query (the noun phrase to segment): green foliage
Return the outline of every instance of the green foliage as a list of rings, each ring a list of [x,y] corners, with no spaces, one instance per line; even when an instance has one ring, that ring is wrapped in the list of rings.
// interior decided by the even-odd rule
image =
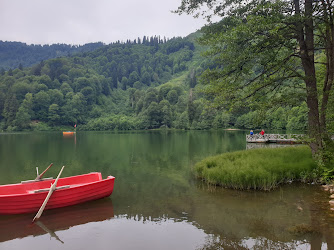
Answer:
[[[188,129],[189,127],[189,121],[187,111],[184,111],[183,113],[178,116],[177,117],[176,121],[175,122],[175,128],[180,129]]]
[[[228,128],[231,119],[231,115],[229,113],[225,112],[217,112],[217,114],[214,119],[213,122],[213,128],[217,129],[220,128]]]
[[[211,61],[201,78],[203,83],[210,83],[206,91],[210,98],[217,106],[233,110],[241,110],[235,125],[241,127],[253,127],[262,124],[274,129],[303,130],[307,127],[312,154],[322,158],[319,165],[326,161],[327,154],[333,154],[334,150],[326,146],[329,135],[327,130],[333,131],[333,110],[329,104],[333,104],[334,54],[333,50],[334,36],[334,25],[333,2],[320,1],[316,2],[303,0],[287,1],[248,1],[242,2],[234,0],[229,1],[207,0],[182,0],[180,6],[176,12],[180,14],[185,13],[197,16],[202,15],[209,19],[213,16],[217,16],[223,19],[212,25],[206,26],[203,30],[205,34],[201,40],[202,44],[211,47],[205,54]]]
[[[305,103],[299,107],[293,107],[290,112],[288,119],[287,126],[286,125],[287,130],[305,130],[305,129],[307,126],[307,112],[308,110]]]
[[[51,125],[58,124],[59,120],[60,120],[60,116],[59,114],[60,110],[58,104],[51,104],[49,108],[48,115],[49,113],[48,119],[49,117],[49,122]]]
[[[139,79],[139,74],[135,71],[133,71],[129,76],[129,78],[128,83],[130,87],[133,87],[133,84],[141,79]]]
[[[175,105],[177,103],[178,99],[178,94],[176,90],[174,89],[173,89],[169,91],[167,95],[167,97],[166,97],[170,104]]]
[[[4,102],[3,110],[2,115],[4,118],[7,126],[12,126],[15,118],[16,116],[16,112],[18,111],[19,105],[15,95],[11,93],[8,94]]]
[[[93,131],[98,130],[96,131],[103,130],[101,131],[108,130],[131,130],[138,126],[136,124],[138,121],[136,119],[122,115],[110,115],[110,116],[98,118],[93,120],[90,120],[87,124],[83,125],[80,126],[80,130],[88,130]]]
[[[333,169],[334,163],[334,143],[333,138],[327,138],[324,143],[324,149],[318,152],[315,157],[318,165],[319,167],[318,172],[321,177],[322,184],[323,183],[332,183],[334,178],[334,167]]]
[[[162,120],[162,116],[161,111],[159,108],[159,105],[154,101],[152,101],[149,105],[146,111],[147,120],[148,122],[148,128],[158,128],[160,125]]]
[[[43,90],[34,95],[34,104],[33,109],[35,113],[36,117],[40,118],[39,119],[39,120],[46,121],[48,120],[48,111],[50,103],[50,97],[47,92],[46,92]]]
[[[124,121],[125,125],[109,126],[117,129],[154,128],[164,125],[171,128],[174,118],[174,107],[183,90],[173,85],[162,97],[158,96],[157,86],[175,78],[173,70],[174,64],[178,65],[179,71],[187,68],[187,64],[192,58],[193,43],[183,38],[174,38],[168,41],[155,37],[143,39],[140,43],[128,41],[126,44],[118,42],[105,46],[100,44],[75,47],[77,52],[86,48],[84,53],[78,53],[74,56],[64,57],[42,61],[29,69],[24,67],[30,63],[22,61],[20,69],[6,71],[2,70],[0,77],[0,121],[4,128],[23,130],[29,128],[32,121],[36,121],[31,129],[43,130],[47,129],[43,124],[55,127],[77,123],[81,125],[88,124],[91,120],[112,115],[124,114],[121,119],[130,120],[133,114],[137,114],[136,122],[130,122],[131,126]],[[43,46],[29,46],[19,43],[12,43],[0,42],[0,49],[2,45],[15,58],[12,47],[21,47],[23,51],[33,48],[35,52],[43,50]],[[58,48],[61,56],[62,47],[67,50],[66,55],[73,54],[68,50],[75,48],[70,46],[52,46],[46,46],[51,50]],[[136,89],[145,89],[150,85],[155,86],[143,92],[135,92]]]
[[[35,65],[31,69],[13,70],[9,73],[4,71],[0,78],[0,121],[3,130],[11,125],[10,129],[23,130],[28,129],[45,130],[78,124],[78,129],[87,130],[104,130],[153,129],[164,127],[182,129],[203,129],[235,127],[256,129],[263,126],[269,128],[278,129],[295,128],[305,129],[304,118],[304,107],[301,101],[292,104],[288,103],[280,108],[269,109],[264,112],[255,111],[258,107],[257,103],[245,103],[245,108],[231,109],[227,106],[217,109],[212,105],[213,97],[209,95],[204,95],[205,87],[197,80],[205,68],[211,66],[210,61],[199,56],[203,48],[192,39],[184,38],[175,38],[165,42],[160,42],[153,38],[152,42],[146,40],[141,43],[115,43],[84,54],[47,60]]]
[[[163,126],[167,127],[171,127],[172,121],[172,117],[171,104],[166,100],[162,100],[159,104],[159,108],[161,111],[161,122]]]
[[[293,107],[287,106],[288,107],[271,108],[264,112],[259,111],[261,110],[251,111],[247,112],[238,116],[234,125],[239,128],[251,129],[264,127],[270,129],[277,130],[300,131],[307,131],[307,112],[308,110],[304,101],[298,106]]]
[[[31,116],[30,117],[29,113],[26,108],[22,105],[21,105],[16,114],[16,118],[14,123],[18,130],[23,130],[29,128],[30,128],[30,124]]]
[[[327,129],[330,135],[334,135],[334,91],[332,90],[329,96],[329,99],[327,113]]]
[[[195,169],[197,175],[210,184],[219,185],[230,188],[239,189],[249,189],[270,190],[281,184],[288,183],[292,181],[302,181],[306,182],[314,180],[314,171],[317,165],[313,160],[311,152],[309,148],[305,146],[299,146],[297,147],[290,147],[271,149],[258,149],[228,153],[207,158],[196,164]]]
[[[42,122],[35,122],[31,124],[31,126],[34,132],[35,131],[51,131],[52,129],[51,127],[46,124],[48,123]]]
[[[34,75],[40,75],[41,68],[42,64],[36,64],[40,62],[45,60],[62,56],[67,56],[75,53],[82,52],[86,52],[91,51],[103,46],[103,43],[93,43],[87,44],[80,46],[75,46],[63,44],[43,45],[28,45],[24,43],[16,42],[8,42],[0,41],[0,68],[6,69],[15,68],[19,67],[21,71],[25,67],[31,66],[35,63],[36,65],[32,68]]]
[[[256,123],[256,118],[258,114],[258,112],[256,111],[252,112],[250,112],[242,115],[238,117],[236,121],[235,126],[239,128],[248,128],[246,129],[256,128],[260,126]]]
[[[287,123],[286,110],[282,107],[280,107],[273,112],[272,111],[271,120],[271,128],[278,130],[281,130],[287,128]],[[300,130],[305,130],[306,128],[306,124],[302,124],[305,126],[300,126]],[[306,115],[307,111],[308,110],[304,110],[304,115]],[[290,128],[290,130],[298,130],[295,128]]]

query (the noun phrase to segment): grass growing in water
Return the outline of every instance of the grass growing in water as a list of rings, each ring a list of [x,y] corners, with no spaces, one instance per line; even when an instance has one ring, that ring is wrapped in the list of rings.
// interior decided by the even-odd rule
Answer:
[[[312,181],[313,171],[316,167],[316,163],[313,161],[310,149],[306,146],[300,146],[296,147],[288,147],[272,149],[266,148],[240,151],[209,157],[196,164],[195,169],[196,175],[210,184],[222,186],[235,189],[249,189],[270,190],[276,187],[280,184],[287,183],[293,181]]]

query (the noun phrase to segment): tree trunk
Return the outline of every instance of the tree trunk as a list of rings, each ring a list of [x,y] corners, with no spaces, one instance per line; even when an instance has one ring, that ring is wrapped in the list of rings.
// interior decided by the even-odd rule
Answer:
[[[324,82],[323,91],[323,95],[321,107],[320,112],[320,122],[324,139],[328,140],[329,138],[326,127],[326,118],[327,108],[330,92],[331,91],[334,79],[334,30],[333,15],[331,10],[331,6],[323,0],[321,1],[324,14],[325,32],[324,31],[325,43],[326,67],[326,74]]]
[[[318,101],[316,83],[313,81],[306,81],[307,93],[307,105],[309,109],[308,116],[308,125],[309,135],[312,140],[310,144],[311,149],[313,155],[319,151],[320,148],[321,150],[323,146],[322,144],[321,127],[319,119]]]
[[[312,140],[310,144],[311,149],[313,155],[317,153],[322,147],[322,142],[319,109],[316,76],[315,70],[314,55],[314,28],[312,15],[313,13],[312,0],[305,0],[305,13],[304,19],[300,19],[301,13],[299,0],[294,0],[295,7],[296,13],[296,17],[302,21],[297,21],[296,26],[296,37],[300,47],[300,55],[302,64],[305,74],[305,79],[307,99],[307,105],[309,110],[308,115],[309,135]]]

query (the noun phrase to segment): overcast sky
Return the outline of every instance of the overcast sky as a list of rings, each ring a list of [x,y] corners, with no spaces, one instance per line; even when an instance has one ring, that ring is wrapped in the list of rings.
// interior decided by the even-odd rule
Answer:
[[[202,27],[206,22],[202,19],[196,19],[191,16],[174,14],[170,10],[176,10],[182,0],[0,0],[0,40],[5,41],[15,41],[24,42],[28,44],[50,44],[55,43],[78,44],[82,44],[101,41],[107,44],[120,40],[135,39],[138,37],[158,35],[169,38],[176,36],[180,36],[184,37]]]

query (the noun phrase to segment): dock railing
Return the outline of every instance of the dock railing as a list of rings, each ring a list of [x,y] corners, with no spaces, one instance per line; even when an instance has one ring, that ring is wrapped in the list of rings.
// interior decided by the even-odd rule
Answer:
[[[301,141],[304,135],[302,134],[265,134],[263,135],[259,134],[255,134],[251,135],[249,134],[247,135],[246,136],[246,141],[249,142],[259,142],[278,143],[301,143]]]

